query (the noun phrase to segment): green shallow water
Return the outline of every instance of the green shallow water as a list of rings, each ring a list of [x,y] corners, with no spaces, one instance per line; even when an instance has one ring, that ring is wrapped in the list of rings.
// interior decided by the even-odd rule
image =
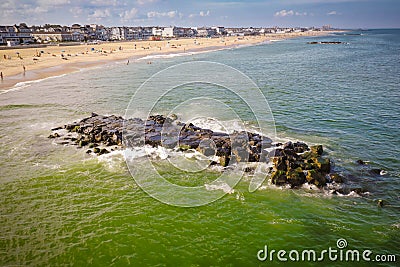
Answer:
[[[239,183],[234,193],[206,206],[195,208],[179,208],[160,203],[147,195],[138,187],[124,168],[110,170],[95,160],[90,160],[85,163],[60,169],[57,174],[36,177],[26,180],[7,183],[1,189],[1,258],[5,265],[23,264],[34,265],[110,265],[123,266],[129,264],[136,266],[169,265],[197,266],[211,265],[234,266],[257,265],[256,253],[266,245],[279,249],[298,249],[312,248],[318,251],[336,246],[336,239],[345,237],[350,248],[367,249],[381,253],[394,253],[398,250],[399,226],[393,224],[399,219],[394,208],[380,209],[368,200],[362,198],[323,196],[313,193],[309,194],[296,190],[264,189],[251,194],[247,190],[247,182]]]
[[[374,254],[397,254],[397,263],[383,263],[378,266],[394,266],[398,265],[400,244],[399,153],[398,143],[400,117],[398,48],[399,30],[381,30],[358,36],[344,36],[318,37],[317,40],[337,40],[350,42],[348,46],[310,46],[302,39],[182,57],[155,59],[151,65],[139,60],[133,64],[113,64],[31,84],[0,95],[0,265],[67,266],[253,266],[282,265],[287,263],[257,261],[257,252],[266,245],[271,249],[299,250],[310,249],[317,251],[336,247],[336,240],[346,238],[349,249],[372,250]],[[248,191],[250,177],[245,176],[232,193],[210,204],[194,208],[182,208],[166,205],[152,198],[137,186],[121,156],[116,154],[98,159],[85,154],[85,150],[56,144],[48,138],[51,128],[88,116],[92,112],[123,115],[132,95],[142,82],[158,71],[176,64],[196,60],[208,60],[220,62],[236,68],[248,75],[259,87],[268,100],[274,115],[278,138],[324,144],[326,153],[333,159],[336,171],[349,175],[353,184],[369,192],[366,196],[338,196],[304,188],[295,190],[265,186],[253,193]],[[211,170],[189,174],[178,171],[161,160],[155,162],[166,179],[185,186],[195,186],[210,182],[219,174]],[[178,88],[165,97],[158,107],[160,113],[197,94],[213,93],[213,88],[192,88],[182,93]],[[224,92],[216,98],[234,107],[250,126],[254,124],[253,117],[238,100]],[[370,167],[381,167],[389,173],[383,176],[372,176],[367,173]],[[377,266],[376,262],[351,262],[352,266]],[[324,265],[338,266],[349,265],[343,262],[325,260]],[[355,162],[359,158],[370,161],[368,166],[358,166]],[[298,266],[317,265],[309,262],[289,263]],[[382,208],[376,205],[378,199],[383,199],[386,205]]]

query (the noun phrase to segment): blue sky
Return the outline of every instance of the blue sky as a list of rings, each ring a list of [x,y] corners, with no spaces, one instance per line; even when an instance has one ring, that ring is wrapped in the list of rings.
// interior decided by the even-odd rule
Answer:
[[[220,1],[212,0],[196,1],[188,0],[184,1],[150,0],[82,0],[78,1],[72,0],[1,0],[0,5],[0,25],[8,25],[22,22],[38,25],[48,23],[70,25],[74,23],[85,24],[95,23],[107,26],[132,26],[141,25],[148,26],[155,25],[166,26],[170,25],[185,26],[215,26],[219,25],[228,27],[243,26],[265,27],[276,26],[299,26],[303,27],[329,25],[342,28],[400,28],[400,0],[394,0],[266,0],[262,1],[256,0],[246,1],[228,0]]]

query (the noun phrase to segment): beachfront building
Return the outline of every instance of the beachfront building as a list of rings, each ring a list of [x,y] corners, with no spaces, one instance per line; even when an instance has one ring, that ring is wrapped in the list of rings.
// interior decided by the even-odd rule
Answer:
[[[30,28],[25,25],[27,24],[22,23],[18,26],[17,25],[9,26],[0,26],[0,45],[6,45],[10,46],[30,43],[34,41],[32,37]]]
[[[163,33],[163,29],[158,27],[153,27],[152,30],[152,35],[155,36],[162,36]]]
[[[167,38],[175,38],[187,36],[185,34],[185,29],[181,27],[177,27],[173,26],[171,27],[165,27],[162,31],[162,37]]]
[[[183,28],[183,32],[185,37],[193,37],[197,36],[197,30],[194,28]]]
[[[212,27],[212,30],[213,28],[216,32],[216,34],[220,35],[224,35],[226,34],[225,27],[219,26],[215,27]]]
[[[197,36],[202,37],[211,37],[217,34],[217,32],[215,28],[202,27],[200,28],[195,29],[197,30]]]
[[[167,27],[163,29],[162,32],[162,37],[170,38],[175,37],[174,32],[175,27]]]
[[[39,31],[37,32],[33,32],[32,35],[36,42],[40,43],[59,42],[69,42],[73,41],[73,35],[69,32],[55,31],[57,32],[49,32]]]
[[[111,33],[110,40],[125,40],[127,39],[126,32],[126,28],[124,27],[112,27],[111,29]]]

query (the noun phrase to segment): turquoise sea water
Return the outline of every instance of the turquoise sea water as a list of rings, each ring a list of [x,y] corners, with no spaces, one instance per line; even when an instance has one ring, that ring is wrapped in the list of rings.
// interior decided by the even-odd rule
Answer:
[[[278,260],[261,262],[257,258],[257,252],[266,245],[271,249],[297,250],[310,249],[321,251],[330,247],[337,248],[336,241],[341,238],[347,239],[348,249],[371,250],[374,254],[394,254],[399,262],[400,232],[400,174],[399,170],[400,102],[400,30],[369,30],[349,35],[342,33],[330,36],[294,39],[247,47],[175,57],[153,57],[128,64],[113,64],[17,87],[0,96],[0,265],[42,265],[191,266],[257,266],[281,264]],[[266,97],[275,119],[277,137],[281,140],[297,140],[324,145],[327,155],[333,159],[336,171],[348,177],[350,185],[369,193],[362,195],[337,196],[316,190],[299,189],[295,190],[265,186],[253,193],[248,192],[249,179],[244,178],[234,189],[233,193],[205,206],[193,208],[179,208],[160,203],[143,192],[130,175],[121,155],[116,154],[98,159],[85,154],[85,150],[55,144],[52,140],[47,139],[51,128],[86,117],[92,112],[123,115],[133,94],[142,83],[159,71],[177,64],[198,61],[211,61],[225,64],[240,71],[252,79]],[[252,114],[234,96],[207,85],[194,85],[163,98],[158,109],[165,112],[194,96],[211,95],[229,105],[250,125],[254,123]],[[168,178],[188,186],[214,178],[217,174],[209,169],[200,173],[184,175],[167,166],[161,170]],[[309,45],[308,41],[341,41],[347,43],[338,45]],[[370,168],[385,169],[386,175],[370,175]],[[354,266],[377,266],[376,262],[352,262]],[[347,264],[338,260],[331,262],[325,257],[325,264],[340,266]],[[370,162],[365,167],[355,163],[358,159]],[[309,262],[289,263],[300,266],[315,265]],[[382,209],[376,205],[378,199],[384,200],[385,205]],[[397,266],[392,261],[379,266]]]

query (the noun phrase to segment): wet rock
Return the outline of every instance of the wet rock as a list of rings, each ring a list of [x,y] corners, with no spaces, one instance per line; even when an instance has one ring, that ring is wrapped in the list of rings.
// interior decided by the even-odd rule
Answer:
[[[248,153],[247,149],[241,147],[237,147],[232,149],[232,153],[236,162],[247,162],[248,160],[249,153]]]
[[[321,156],[323,153],[323,146],[321,145],[313,145],[315,146],[310,146],[310,149],[311,153],[317,156]]]
[[[223,167],[225,167],[229,165],[230,158],[227,156],[221,156],[220,159],[220,165]]]
[[[287,141],[289,142],[286,142],[283,146],[284,151],[285,149],[292,150],[294,149],[294,146],[292,142],[291,141]]]
[[[80,140],[82,141],[79,141],[79,145],[78,143],[79,147],[83,147],[87,145],[88,143],[88,142],[84,140]]]
[[[212,156],[216,154],[216,148],[215,143],[209,140],[203,140],[199,145],[196,150],[203,154],[203,155],[208,156]]]
[[[363,160],[359,159],[355,162],[360,165],[365,165],[366,164]]]
[[[331,167],[330,160],[327,158],[323,158],[319,157],[314,159],[314,163],[317,169],[324,173],[329,173],[331,169]]]
[[[60,137],[60,136],[57,132],[53,134],[51,134],[47,137],[51,139],[52,139]]]
[[[101,155],[111,153],[106,149],[104,148],[100,150],[99,154]]]
[[[61,127],[56,127],[51,129],[51,131],[55,131],[63,129],[65,127],[59,126]]]
[[[270,158],[275,157],[281,157],[285,156],[284,150],[279,148],[277,149],[275,149],[270,152],[269,153],[268,155]]]
[[[177,115],[171,115],[167,117],[160,115],[151,115],[145,120],[137,118],[125,119],[119,116],[105,116],[93,113],[88,117],[80,121],[65,125],[54,129],[58,130],[62,128],[68,132],[68,145],[91,148],[86,152],[100,155],[105,154],[125,146],[141,146],[146,144],[154,147],[161,146],[171,149],[177,149],[181,151],[186,151],[190,149],[195,149],[206,156],[211,157],[215,155],[219,157],[219,164],[224,167],[238,163],[255,162],[272,162],[272,169],[271,179],[272,183],[278,185],[290,184],[292,187],[296,187],[308,181],[321,187],[331,181],[339,182],[339,178],[332,173],[328,181],[325,176],[332,170],[329,158],[323,158],[323,145],[309,146],[302,142],[275,143],[268,137],[245,131],[236,131],[230,134],[200,128],[192,123],[185,123],[178,121]],[[48,138],[57,138],[62,137],[55,131]],[[273,147],[272,151],[265,149]]]
[[[301,185],[306,182],[306,178],[302,169],[300,168],[296,168],[298,169],[290,170],[286,173],[286,174],[288,182],[292,187],[296,187]]]
[[[273,157],[272,160],[274,169],[278,171],[286,171],[287,169],[286,158],[284,157]]]
[[[315,170],[310,170],[306,172],[308,173],[307,174],[306,179],[309,184],[313,184],[320,187],[326,185],[327,181],[324,175],[319,172],[318,172]]]
[[[287,181],[286,172],[281,170],[277,170],[273,172],[271,176],[271,182],[276,185],[283,185],[287,183]]]
[[[386,174],[386,171],[383,170],[378,168],[372,168],[374,169],[370,169],[369,172],[370,174],[374,175],[378,175],[382,176]]]
[[[333,180],[336,183],[342,183],[344,182],[344,178],[340,175],[336,173],[330,173],[329,176],[332,182]]]

